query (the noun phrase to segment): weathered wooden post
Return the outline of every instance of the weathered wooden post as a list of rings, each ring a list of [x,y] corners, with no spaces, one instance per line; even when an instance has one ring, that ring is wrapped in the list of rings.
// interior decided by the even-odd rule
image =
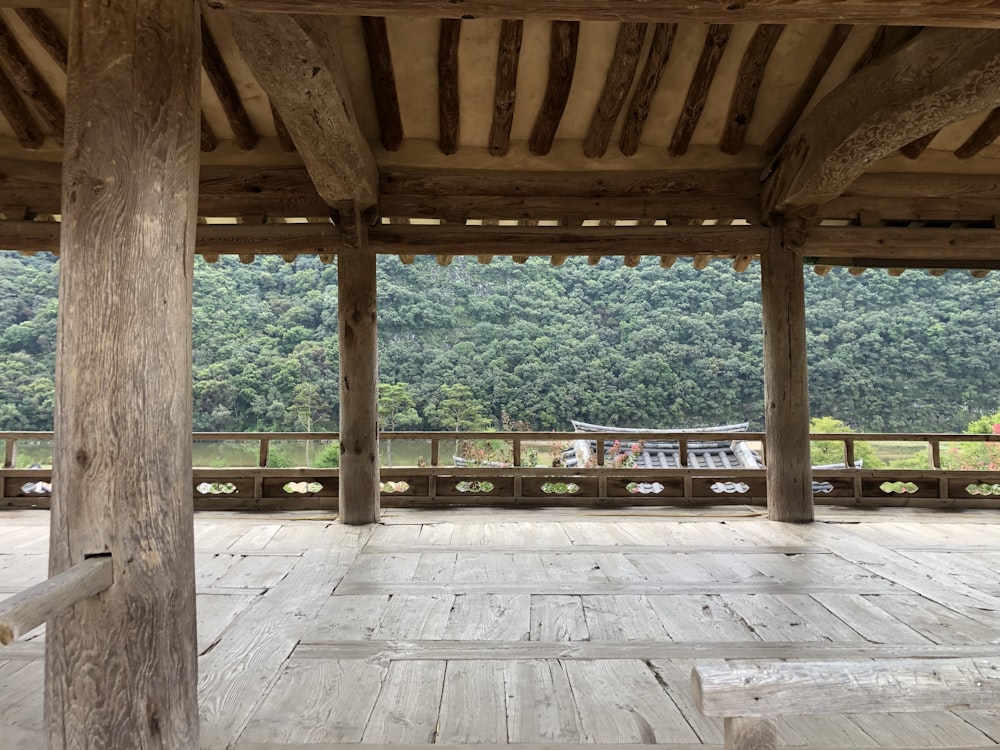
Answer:
[[[781,217],[774,217],[769,248],[761,257],[765,392],[766,466],[768,511],[770,520],[793,522],[808,522],[814,519],[810,457],[806,338],[805,297],[801,247],[789,242]]]
[[[71,0],[64,161],[50,575],[55,575],[92,556],[111,554],[114,584],[49,621],[46,655],[46,724],[50,748],[158,749],[198,748],[197,670],[191,474],[191,292],[198,179],[200,51],[199,5],[193,0]]]
[[[378,427],[378,371],[376,261],[375,254],[368,246],[366,226],[352,206],[341,211],[341,226],[344,232],[344,243],[338,259],[338,309],[340,364],[340,441],[339,517],[343,523],[362,524],[377,522],[380,512],[380,493]]]

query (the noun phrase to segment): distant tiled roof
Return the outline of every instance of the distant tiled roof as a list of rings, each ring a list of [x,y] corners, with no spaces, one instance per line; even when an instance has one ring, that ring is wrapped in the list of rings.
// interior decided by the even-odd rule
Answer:
[[[758,454],[751,449],[745,440],[691,441],[687,443],[687,466],[691,468],[723,469],[732,468],[762,469],[763,464]],[[677,440],[644,440],[640,441],[616,441],[612,444],[605,443],[605,464],[612,465],[617,455],[629,459],[630,465],[639,468],[655,468],[672,469],[681,468],[679,444]],[[672,432],[690,432],[694,433],[715,432],[742,432],[748,429],[748,423],[684,430],[650,430],[610,427],[574,421],[573,426],[578,431],[591,432]],[[563,465],[569,467],[591,465],[597,452],[596,440],[583,439],[574,441],[571,447],[563,452]]]

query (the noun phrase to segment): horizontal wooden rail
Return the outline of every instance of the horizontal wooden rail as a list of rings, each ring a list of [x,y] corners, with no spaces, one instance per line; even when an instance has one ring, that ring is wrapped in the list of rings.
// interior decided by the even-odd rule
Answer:
[[[381,465],[383,507],[488,505],[529,505],[598,506],[765,505],[766,479],[764,469],[689,465],[689,451],[699,452],[698,443],[740,440],[762,451],[766,437],[763,432],[457,432],[381,432],[380,441],[396,443],[420,444],[418,465]],[[813,468],[815,504],[878,507],[898,506],[949,509],[1000,508],[1000,470],[942,468],[942,455],[948,465],[948,445],[1000,446],[1000,435],[884,433],[828,433],[811,435],[813,442],[840,442],[843,460],[832,466]],[[273,466],[274,448],[293,442],[327,442],[339,440],[339,433],[268,432],[193,433],[192,440],[242,445],[246,465],[222,467],[194,466],[192,496],[197,509],[300,509],[337,510],[339,494],[338,468]],[[52,440],[52,432],[0,432],[0,440],[5,441],[4,466],[0,471],[0,507],[49,507],[51,468],[17,468],[17,446]],[[859,443],[904,442],[927,445],[929,469],[875,469],[854,462]],[[616,464],[608,453],[616,442],[676,441],[675,468],[639,468]],[[451,456],[458,443],[482,447],[488,444],[500,448],[504,460],[453,466]],[[575,441],[589,441],[593,447],[582,466],[552,466],[549,460],[538,461],[538,454],[551,453],[553,458]]]
[[[82,562],[0,603],[0,644],[6,645],[77,603],[110,587],[113,582],[113,566],[110,554],[87,558]]]
[[[776,661],[748,666],[723,664],[699,665],[692,671],[692,694],[695,705],[703,715],[725,718],[725,750],[772,750],[777,747],[775,719],[780,716],[797,715],[919,712],[956,709],[991,710],[1000,704],[1000,658],[948,658],[944,659],[889,659],[880,661],[812,663]]]

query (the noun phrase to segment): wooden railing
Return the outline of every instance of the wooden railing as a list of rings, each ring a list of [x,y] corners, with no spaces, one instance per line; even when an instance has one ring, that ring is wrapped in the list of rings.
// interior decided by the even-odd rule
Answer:
[[[402,447],[403,442],[422,442],[421,459],[406,462],[414,465],[381,467],[383,507],[472,505],[659,506],[748,504],[766,504],[766,471],[762,469],[687,466],[688,445],[703,441],[740,440],[762,446],[764,433],[666,433],[384,432],[380,441]],[[1000,435],[856,433],[811,435],[812,441],[834,441],[842,444],[842,468],[816,468],[813,473],[816,504],[858,506],[903,506],[937,508],[1000,508],[1000,466],[976,470],[942,468],[942,452],[955,443],[988,444],[1000,454]],[[339,470],[335,468],[275,466],[276,443],[320,443],[338,440],[337,433],[194,433],[195,442],[213,441],[230,446],[242,443],[247,466],[194,466],[192,493],[196,509],[333,509],[337,507]],[[19,446],[52,440],[50,432],[0,432],[4,447],[4,464],[0,471],[0,507],[47,507],[52,468],[29,468],[17,459]],[[652,469],[614,465],[605,460],[606,450],[617,440],[678,441],[680,468]],[[923,443],[926,447],[929,469],[878,469],[856,465],[857,444],[863,442]],[[532,464],[528,457],[536,452],[545,458],[551,447],[583,439],[597,443],[594,466],[570,467]],[[452,466],[451,454],[457,442],[475,445],[483,441],[503,444],[506,459],[497,465]]]

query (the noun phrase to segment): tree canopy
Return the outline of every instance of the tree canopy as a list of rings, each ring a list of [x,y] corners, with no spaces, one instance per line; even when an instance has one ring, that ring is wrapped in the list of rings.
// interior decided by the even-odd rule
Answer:
[[[409,400],[381,413],[386,425],[409,429],[466,429],[501,424],[502,415],[538,430],[565,430],[574,418],[596,423],[649,428],[694,427],[749,420],[754,428],[763,428],[762,337],[758,265],[739,275],[721,260],[698,272],[684,259],[667,271],[651,258],[630,269],[611,257],[591,267],[584,258],[572,258],[557,269],[541,258],[518,265],[503,257],[486,266],[459,256],[445,268],[424,257],[407,266],[394,257],[378,258],[380,378],[385,386],[404,385]],[[811,410],[862,431],[957,431],[1000,403],[999,273],[977,280],[959,271],[937,278],[915,270],[896,278],[875,270],[858,277],[836,269],[822,278],[806,271]],[[309,256],[288,264],[275,257],[259,257],[250,265],[228,257],[211,264],[196,260],[193,338],[194,427],[200,430],[336,430],[339,418],[336,268]],[[47,255],[28,257],[0,253],[0,430],[51,429],[58,261]]]

